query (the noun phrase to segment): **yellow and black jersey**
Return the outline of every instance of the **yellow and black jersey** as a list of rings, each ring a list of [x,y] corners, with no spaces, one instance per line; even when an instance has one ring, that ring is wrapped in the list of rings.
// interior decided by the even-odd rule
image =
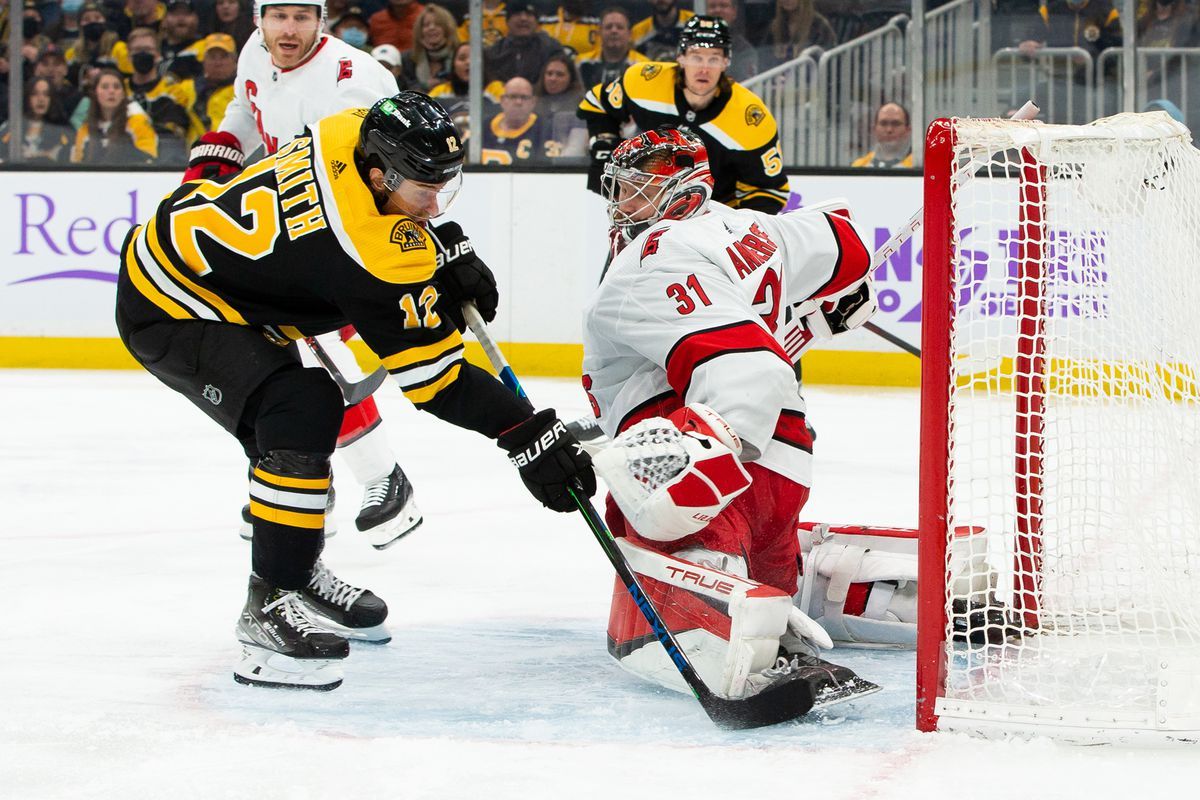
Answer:
[[[677,81],[678,63],[648,62],[629,66],[620,78],[607,84],[594,86],[585,96],[579,107],[579,116],[587,122],[590,137],[605,133],[620,136],[621,127],[630,119],[643,131],[666,125],[688,130],[700,137],[706,145],[715,183],[713,199],[733,207],[748,208],[772,214],[782,210],[790,195],[778,141],[777,125],[772,115],[757,95],[735,82],[730,82],[708,107],[697,112],[690,108]]]
[[[321,120],[276,153],[228,177],[185,183],[165,199],[148,222],[136,228],[123,249],[117,301],[134,326],[170,319],[223,322],[262,328],[268,337],[282,342],[353,325],[367,345],[376,353],[411,401],[456,424],[494,435],[529,413],[466,411],[465,388],[454,386],[465,372],[475,370],[462,359],[463,341],[452,321],[437,312],[438,288],[433,281],[437,260],[434,241],[423,225],[404,215],[382,215],[354,163],[354,150],[365,109],[351,109]],[[446,395],[451,396],[452,413],[446,413]]]
[[[497,114],[484,129],[483,136],[481,163],[508,166],[516,164],[528,165],[545,164],[561,155],[561,144],[550,137],[549,127],[537,114],[531,114],[524,124],[510,129],[504,124],[504,114]]]

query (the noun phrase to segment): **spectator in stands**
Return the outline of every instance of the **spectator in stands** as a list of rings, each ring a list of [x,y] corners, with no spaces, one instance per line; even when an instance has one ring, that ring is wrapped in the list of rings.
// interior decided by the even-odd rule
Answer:
[[[133,29],[139,27],[146,27],[158,32],[162,22],[166,15],[166,6],[158,0],[126,0],[123,10],[117,12],[108,20],[114,27],[120,40],[124,41]]]
[[[63,113],[65,122],[74,111],[84,96],[68,80],[69,69],[65,58],[62,53],[52,50],[44,53],[39,57],[34,69],[34,76],[45,78],[49,80],[57,102]]]
[[[468,140],[470,133],[469,102],[470,42],[461,42],[454,51],[451,70],[445,81],[433,87],[429,93],[446,111],[459,129],[464,142]],[[496,81],[485,86],[483,93],[483,119],[491,119],[504,91],[503,83]]]
[[[877,111],[873,128],[875,144],[874,149],[852,162],[851,167],[890,168],[913,168],[913,162],[911,144],[911,123],[908,110],[899,104],[889,102],[882,105]]]
[[[490,47],[496,44],[507,34],[508,30],[505,3],[501,0],[484,0],[482,10],[483,47]],[[469,19],[464,19],[457,31],[459,40],[463,42],[469,41]]]
[[[743,34],[740,22],[740,0],[708,0],[706,14],[724,19],[730,28],[732,45],[731,56],[731,65],[728,71],[729,76],[736,81],[743,81],[757,74],[760,70],[758,52]]]
[[[427,5],[417,18],[415,34],[417,41],[412,49],[402,54],[401,70],[402,78],[407,87],[427,92],[449,73],[454,51],[458,44],[457,27],[453,15],[442,6],[432,3]]]
[[[187,161],[187,153],[192,141],[203,133],[201,123],[190,113],[195,101],[193,81],[179,82],[160,73],[162,59],[157,36],[150,28],[137,28],[130,33],[128,39],[129,55],[133,70],[128,86],[131,97],[149,117],[158,138],[158,163],[171,166],[185,166]]]
[[[332,35],[340,39],[350,46],[360,50],[369,50],[371,42],[371,32],[369,26],[368,19],[360,7],[352,6],[345,10],[331,30]]]
[[[326,0],[325,4],[326,12],[323,32],[331,34],[334,27],[351,4],[348,0]],[[373,13],[368,14],[368,20]]]
[[[101,67],[89,91],[89,106],[85,122],[77,129],[71,162],[92,165],[131,165],[152,163],[157,156],[158,140],[149,117],[127,96],[123,77],[119,71],[110,67]]]
[[[371,51],[371,56],[389,71],[397,81],[397,88],[411,88],[401,79],[401,72],[402,54],[393,46],[389,44],[375,46]]]
[[[227,33],[211,33],[203,41],[202,74],[194,80],[192,112],[204,132],[216,131],[224,117],[226,109],[233,97],[238,55],[236,40]]]
[[[534,111],[536,107],[536,99],[531,82],[522,77],[518,76],[506,81],[500,102],[501,110],[484,129],[482,145],[482,164],[512,165],[519,162],[523,164],[546,164],[548,158],[558,154],[557,144],[550,141],[545,125]]]
[[[495,80],[506,83],[511,77],[520,76],[532,85],[539,78],[542,66],[551,54],[562,50],[562,46],[538,27],[537,11],[534,3],[517,0],[506,6],[508,32],[498,43],[484,50],[484,75],[488,82]]]
[[[113,48],[119,39],[117,32],[109,24],[99,3],[94,0],[87,0],[81,8],[79,16],[80,35],[72,47],[68,49],[65,55],[68,65],[68,78],[82,90],[84,87],[81,72],[84,66],[110,57]]]
[[[50,80],[44,77],[34,77],[26,85],[24,96],[24,113],[20,135],[21,141],[21,163],[65,163],[68,159],[73,132],[66,123],[66,119]],[[7,159],[12,132],[8,120],[0,126],[0,164]]]
[[[22,24],[22,54],[26,63],[35,62],[40,55],[55,46],[54,41],[44,32],[43,17],[36,0],[25,0],[23,9]]]
[[[556,158],[583,158],[587,152],[587,136],[586,123],[577,116],[576,111],[585,91],[573,60],[566,51],[552,55],[547,61],[534,91],[537,101],[537,111],[544,127],[548,127],[547,136],[560,145]]]
[[[576,62],[585,88],[601,84],[607,84],[620,77],[631,64],[647,61],[646,56],[631,48],[631,19],[627,11],[618,6],[609,6],[602,11],[600,18],[600,46],[579,56]]]
[[[1138,17],[1136,43],[1141,47],[1166,48],[1193,47],[1197,41],[1197,13],[1195,7],[1180,0],[1155,0],[1149,2]]]
[[[79,18],[83,4],[83,0],[63,0],[60,7],[61,14],[57,26],[51,33],[56,48],[59,52],[63,52],[71,46],[80,33]]]
[[[912,9],[911,0],[816,0],[816,10],[824,16],[832,26],[836,42],[846,42],[867,34],[881,27],[896,15],[911,15]],[[927,10],[945,3],[941,2],[926,2]],[[1034,0],[1013,0],[1028,7]],[[997,3],[1003,4],[1006,0],[992,0],[994,7]]]
[[[558,7],[554,15],[542,17],[540,28],[574,54],[590,51],[596,46],[599,38],[599,22],[596,17],[588,15],[591,4],[586,0],[564,0]]]
[[[202,26],[202,30],[210,34],[215,33],[227,34],[233,38],[238,52],[244,45],[255,28],[252,11],[252,0],[215,0],[206,24]]]
[[[413,0],[388,0],[387,7],[371,15],[368,20],[370,40],[373,44],[391,44],[402,52],[412,49],[414,41],[414,28],[417,17],[425,6]]]
[[[1044,47],[1078,47],[1088,50],[1094,58],[1104,49],[1121,45],[1122,31],[1118,10],[1111,0],[1040,0],[1037,16],[1030,16],[1019,29],[1020,42],[1019,48],[1025,56],[1033,56]]]
[[[695,15],[692,11],[679,8],[679,0],[649,0],[653,11],[651,16],[641,20],[633,26],[632,32],[633,46],[653,61],[671,61],[676,57],[680,33],[686,21]]]
[[[199,16],[191,0],[170,0],[160,30],[160,44],[163,60],[162,71],[171,73],[181,80],[195,77],[201,73],[200,61],[201,57],[200,49],[197,45],[200,39],[199,26]]]
[[[775,14],[769,25],[767,38],[769,57],[767,61],[760,60],[760,67],[766,69],[781,64],[798,57],[803,50],[811,46],[830,48],[837,43],[833,30],[826,18],[816,11],[812,0],[775,0]]]

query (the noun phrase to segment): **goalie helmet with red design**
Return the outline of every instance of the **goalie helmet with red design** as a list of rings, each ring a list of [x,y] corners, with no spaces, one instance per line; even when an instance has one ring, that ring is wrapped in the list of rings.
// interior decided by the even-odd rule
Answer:
[[[703,213],[712,194],[713,184],[706,147],[697,135],[670,127],[645,132],[625,141],[615,148],[602,176],[602,192],[607,201],[610,224],[629,242],[658,220],[681,220]]]

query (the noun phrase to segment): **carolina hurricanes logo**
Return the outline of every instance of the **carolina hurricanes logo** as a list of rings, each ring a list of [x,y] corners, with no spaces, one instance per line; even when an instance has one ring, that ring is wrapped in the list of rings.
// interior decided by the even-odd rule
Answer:
[[[352,78],[353,66],[351,59],[347,58],[340,58],[338,64],[338,73],[337,82],[339,83],[343,80]]]

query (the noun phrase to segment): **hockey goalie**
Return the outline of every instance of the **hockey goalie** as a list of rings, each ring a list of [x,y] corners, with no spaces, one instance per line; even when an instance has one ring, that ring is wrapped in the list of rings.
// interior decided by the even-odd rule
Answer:
[[[809,341],[859,327],[875,310],[868,249],[844,207],[774,216],[727,207],[710,199],[712,180],[704,144],[685,130],[661,129],[641,134],[616,148],[603,176],[615,258],[585,313],[583,382],[601,427],[612,440],[593,460],[611,491],[605,516],[632,568],[709,688],[727,698],[745,697],[796,669],[818,664],[829,669],[831,691],[847,697],[875,688],[849,670],[819,660],[819,652],[833,645],[827,632],[798,606],[800,545],[796,523],[811,489],[813,441],[792,360]],[[619,581],[613,595],[608,631],[610,653],[629,671],[672,689],[686,687]],[[838,569],[839,542],[821,541],[812,567],[826,577],[809,588],[833,597],[847,578],[870,578],[870,568]]]

